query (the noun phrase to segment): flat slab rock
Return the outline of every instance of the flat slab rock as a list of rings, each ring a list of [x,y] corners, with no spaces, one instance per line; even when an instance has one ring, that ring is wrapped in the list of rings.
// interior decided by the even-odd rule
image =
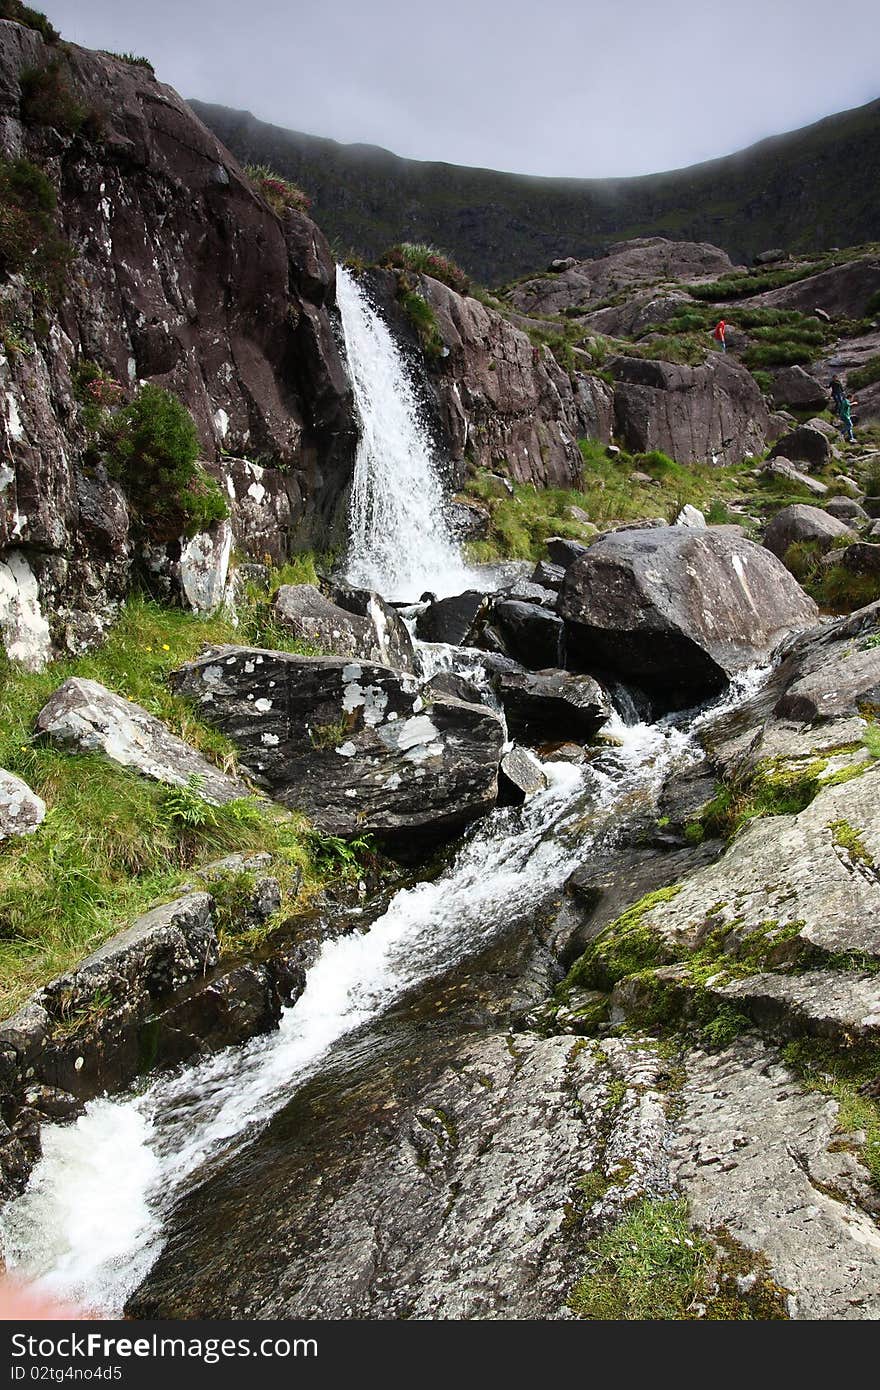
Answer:
[[[839,1143],[836,1102],[817,1092],[804,1091],[769,1046],[749,1042],[717,1055],[692,1054],[687,1060],[686,1078],[679,1096],[682,1112],[668,1143],[671,1176],[687,1199],[693,1223],[710,1230],[722,1228],[748,1249],[764,1253],[774,1281],[788,1291],[788,1314],[795,1319],[880,1319],[880,1229],[868,1213],[875,1201],[868,1172]]]
[[[75,677],[65,681],[43,708],[36,721],[37,731],[59,746],[89,753],[102,753],[120,766],[128,767],[158,782],[176,786],[195,785],[199,795],[206,801],[220,805],[251,794],[248,787],[238,780],[225,775],[140,706],[115,694],[96,681]]]
[[[673,945],[698,946],[708,931],[736,924],[737,935],[745,936],[773,922],[781,928],[799,922],[801,939],[829,953],[856,951],[880,958],[880,869],[880,764],[874,763],[861,776],[823,790],[802,813],[756,819],[740,832],[719,859],[685,879],[675,897],[648,910],[643,923]],[[835,823],[843,822],[860,836],[870,864],[836,843]],[[831,989],[835,976],[823,977],[822,989]]]
[[[255,1161],[273,1166],[266,1183],[270,1200],[245,1214],[234,1175],[219,1175],[209,1212],[197,1198],[132,1303],[136,1315],[249,1317],[509,1319],[565,1317],[567,1296],[583,1265],[583,1236],[572,1237],[572,1202],[578,1179],[592,1170],[625,1171],[630,1191],[668,1191],[664,1135],[664,1098],[657,1087],[658,1058],[634,1045],[610,1044],[610,1050],[572,1047],[572,1038],[495,1034],[459,1044],[444,1071],[426,1084],[415,1075],[405,1088],[391,1087],[381,1074],[359,1086],[354,1096],[336,1093],[337,1109],[355,1104],[361,1124],[340,1143],[332,1131],[339,1117],[308,1111],[296,1129],[309,1128],[313,1152],[290,1170],[262,1152]],[[217,1204],[225,1235],[223,1281],[214,1272]],[[609,1098],[622,1081],[633,1088],[619,1107]]]
[[[651,685],[672,701],[722,687],[730,678],[768,654],[788,633],[814,625],[819,611],[777,558],[754,543],[707,529],[668,526],[643,530],[627,530],[603,536],[567,570],[557,608],[566,621],[571,654],[589,669],[602,669]]]
[[[801,1033],[834,1038],[845,1045],[856,1039],[877,1040],[880,1036],[880,974],[815,970],[792,975],[769,973],[749,977],[710,989],[718,996],[735,1001],[762,1028],[781,1033],[785,1038]]]
[[[405,837],[420,831],[449,834],[494,805],[503,739],[502,721],[489,709],[442,696],[426,706],[414,677],[374,664],[225,646],[180,669],[172,678],[176,691],[196,700],[201,716],[232,739],[239,750],[241,762],[258,786],[287,806],[302,810],[321,828],[337,834],[379,833],[386,837]]]
[[[45,803],[32,791],[22,779],[7,771],[0,769],[0,843],[9,838],[30,834],[38,829],[45,817],[46,811]]]

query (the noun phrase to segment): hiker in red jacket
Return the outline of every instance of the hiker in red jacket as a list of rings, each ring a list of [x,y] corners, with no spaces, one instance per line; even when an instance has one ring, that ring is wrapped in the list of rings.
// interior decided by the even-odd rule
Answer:
[[[720,319],[713,332],[713,337],[720,343],[722,352],[726,352],[726,348],[725,333],[727,325],[725,319]]]

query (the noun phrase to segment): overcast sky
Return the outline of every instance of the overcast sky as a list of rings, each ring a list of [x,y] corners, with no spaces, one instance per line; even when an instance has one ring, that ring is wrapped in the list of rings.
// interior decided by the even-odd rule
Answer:
[[[382,145],[402,155],[532,173],[590,177],[655,172],[722,155],[762,138],[880,97],[880,7],[877,0],[604,0],[336,0],[305,4],[292,0],[35,0],[67,38],[91,46],[146,54],[161,77],[187,96],[247,109],[268,122],[337,139]]]

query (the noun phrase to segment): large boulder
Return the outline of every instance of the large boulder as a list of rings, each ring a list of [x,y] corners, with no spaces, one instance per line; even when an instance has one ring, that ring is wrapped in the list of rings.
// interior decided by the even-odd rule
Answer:
[[[733,675],[767,656],[785,635],[816,623],[817,607],[772,553],[746,540],[713,531],[674,527],[612,533],[600,539],[568,570],[559,599],[559,611],[567,623],[569,652],[590,669],[603,669],[647,687],[660,702],[672,707],[724,686]]]
[[[495,602],[492,611],[492,621],[500,633],[506,648],[512,656],[526,666],[536,669],[563,666],[564,626],[560,617],[537,604],[518,600],[506,599]]]
[[[32,292],[21,277],[4,277],[3,323],[15,323],[21,350],[0,355],[4,407],[0,412],[0,641],[32,666],[45,664],[50,646],[77,650],[100,639],[140,567],[139,538],[130,525],[125,489],[96,467],[73,383],[79,363],[90,358],[126,389],[146,380],[171,390],[193,414],[204,460],[228,498],[236,548],[255,557],[286,560],[292,539],[329,543],[354,461],[357,433],[352,394],[335,328],[335,265],[326,238],[305,214],[291,209],[281,218],[262,198],[235,160],[170,86],[159,84],[149,67],[78,47],[47,45],[36,30],[0,20],[0,145],[6,159],[22,158],[39,166],[53,185],[59,232],[73,257],[64,293],[35,316]],[[54,134],[31,114],[23,98],[31,74],[50,71],[60,62],[75,105],[100,116],[101,136]],[[196,607],[213,606],[228,555],[228,528],[217,528],[216,544],[183,545],[182,569],[169,577]],[[6,618],[7,568],[16,584],[15,611]],[[244,454],[273,461],[271,469],[242,461]]]
[[[22,779],[7,771],[0,769],[0,843],[9,838],[33,833],[40,825],[45,817],[46,811],[45,803],[32,791]]]
[[[718,278],[734,268],[726,252],[710,244],[679,241],[656,236],[633,239],[612,244],[605,255],[588,260],[578,261],[558,274],[521,281],[512,292],[512,303],[523,314],[556,315],[577,307],[587,310],[609,295],[627,289],[674,281],[686,284]],[[599,331],[617,332],[622,330],[616,326]]]
[[[584,741],[593,737],[612,714],[610,699],[600,685],[591,677],[558,670],[549,669],[535,672],[519,671],[499,671],[493,677],[493,685],[503,706],[509,730],[512,735],[533,744],[544,742]]]
[[[461,594],[432,601],[417,617],[417,632],[419,639],[423,641],[453,645],[466,645],[479,620],[488,610],[488,597],[483,591],[469,590]]]
[[[172,678],[176,691],[195,700],[200,715],[228,736],[238,746],[241,763],[256,783],[277,800],[308,815],[318,827],[335,834],[350,835],[372,832],[396,846],[448,836],[494,805],[503,739],[503,725],[494,711],[442,696],[426,705],[412,676],[375,664],[224,646],[181,668]]]
[[[781,437],[774,445],[770,453],[770,458],[783,458],[794,463],[802,463],[816,469],[824,468],[831,459],[831,445],[828,438],[823,432],[808,425],[803,425],[796,428]]]
[[[825,508],[828,514],[839,521],[850,522],[859,522],[868,520],[868,513],[855,498],[843,495],[833,495],[825,504]]]
[[[377,594],[366,594],[365,615],[350,611],[329,600],[312,584],[281,586],[275,596],[273,611],[276,621],[302,641],[313,645],[319,653],[352,657],[407,671],[415,669],[415,654],[408,630],[397,612]]]
[[[791,544],[806,542],[815,545],[823,552],[828,551],[839,537],[848,537],[855,539],[854,533],[844,523],[820,508],[804,504],[793,504],[780,510],[773,518],[765,530],[762,544],[782,560]]]
[[[682,463],[709,462],[724,464],[738,463],[764,451],[770,426],[768,413],[761,393],[752,375],[740,364],[720,354],[700,366],[692,367],[636,358],[616,357],[609,364],[615,379],[615,408],[616,430],[623,444],[633,452],[660,450]]]
[[[89,753],[102,753],[114,762],[167,785],[193,787],[202,799],[217,805],[250,795],[248,787],[236,778],[227,776],[169,730],[156,718],[135,703],[115,694],[96,681],[73,676],[63,683],[39,713],[36,723],[37,731],[59,746]]]
[[[784,368],[777,373],[773,381],[772,394],[775,405],[795,407],[800,410],[824,409],[828,401],[828,394],[819,381],[800,366],[795,365]]]

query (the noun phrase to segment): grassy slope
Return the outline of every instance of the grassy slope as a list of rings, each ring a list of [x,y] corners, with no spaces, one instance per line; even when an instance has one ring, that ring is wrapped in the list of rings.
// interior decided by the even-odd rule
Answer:
[[[169,693],[166,675],[207,643],[260,641],[282,635],[267,630],[260,606],[246,607],[238,629],[225,616],[199,617],[131,597],[102,649],[77,659],[56,663],[37,675],[6,665],[0,667],[0,765],[21,776],[48,804],[47,820],[37,834],[0,844],[0,1017],[14,1008],[31,989],[70,966],[154,902],[169,899],[196,866],[235,850],[267,849],[277,854],[282,878],[286,867],[292,884],[302,874],[301,898],[306,898],[329,879],[354,870],[354,856],[337,841],[313,834],[303,818],[245,800],[224,808],[206,808],[197,796],[163,788],[98,756],[63,752],[33,737],[35,716],[61,682],[74,674],[94,679],[143,706],[220,767],[234,768],[234,751],[224,738],[197,720],[187,703]],[[283,577],[307,579],[308,569],[298,565]],[[304,650],[288,640],[287,649]]]

